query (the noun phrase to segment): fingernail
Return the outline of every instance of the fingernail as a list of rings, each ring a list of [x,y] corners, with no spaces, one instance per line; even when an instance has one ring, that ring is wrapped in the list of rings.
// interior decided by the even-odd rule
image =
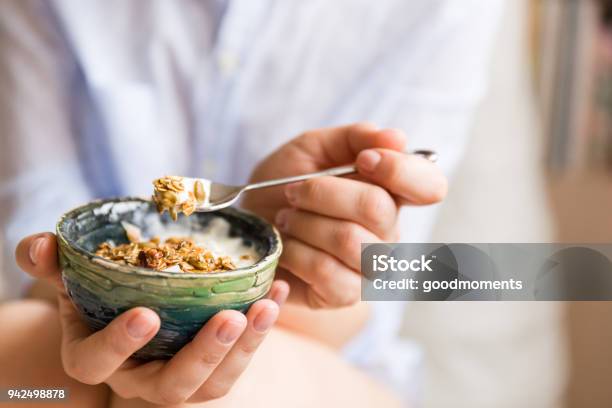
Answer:
[[[145,313],[139,313],[130,319],[127,323],[127,331],[130,336],[137,339],[145,337],[153,328],[153,323]]]
[[[273,325],[276,320],[278,315],[278,311],[271,308],[266,308],[257,316],[253,322],[253,327],[257,332],[264,333]]]
[[[42,247],[44,243],[44,238],[42,237],[37,237],[32,243],[29,250],[29,256],[32,263],[36,265],[39,257],[39,252]]]
[[[358,155],[356,163],[359,169],[363,170],[367,172],[373,172],[376,168],[380,161],[381,161],[382,157],[380,153],[374,150],[365,150]]]
[[[284,191],[287,199],[290,204],[295,204],[297,200],[297,187],[298,189],[300,183],[294,183],[286,186]]]
[[[238,322],[233,320],[229,320],[220,327],[217,332],[217,338],[221,343],[226,344],[232,343],[234,341],[239,337],[243,330],[243,325]]]
[[[275,218],[275,223],[280,230],[282,231],[286,231],[287,227],[287,222],[289,210],[287,209],[282,209],[277,212],[277,214]]]

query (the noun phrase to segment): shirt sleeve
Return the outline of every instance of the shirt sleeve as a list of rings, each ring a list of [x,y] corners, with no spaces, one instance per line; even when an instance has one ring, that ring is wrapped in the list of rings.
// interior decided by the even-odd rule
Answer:
[[[28,285],[29,277],[17,268],[14,258],[14,250],[20,239],[29,234],[45,231],[54,231],[56,221],[62,213],[91,198],[80,168],[69,108],[71,78],[76,71],[76,64],[54,18],[49,3],[35,0],[0,2],[0,244],[2,248],[0,255],[0,298],[12,298],[20,296]]]

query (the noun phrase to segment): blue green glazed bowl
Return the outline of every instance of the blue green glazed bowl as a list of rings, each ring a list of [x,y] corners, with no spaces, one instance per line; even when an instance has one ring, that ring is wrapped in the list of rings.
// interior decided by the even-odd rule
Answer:
[[[111,240],[118,244],[129,242],[120,221],[126,221],[141,228],[146,236],[149,221],[154,217],[163,225],[176,225],[167,214],[159,215],[151,202],[137,198],[123,198],[93,202],[73,210],[63,215],[57,224],[57,232],[62,278],[68,294],[84,320],[92,330],[100,330],[121,313],[135,306],[145,306],[157,312],[161,319],[161,328],[155,337],[133,356],[145,360],[169,358],[193,338],[200,328],[216,313],[227,308],[245,312],[252,303],[265,296],[271,286],[282,247],[279,234],[269,223],[257,216],[242,210],[231,208],[209,213],[195,213],[188,217],[181,216],[176,222],[194,232],[204,229],[213,218],[222,217],[230,223],[230,236],[242,238],[245,244],[254,246],[261,258],[252,266],[216,273],[198,273],[164,272],[116,263],[93,255],[100,243]]]

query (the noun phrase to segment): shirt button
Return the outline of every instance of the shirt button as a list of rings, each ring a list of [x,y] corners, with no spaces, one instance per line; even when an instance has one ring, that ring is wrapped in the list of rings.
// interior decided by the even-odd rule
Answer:
[[[228,76],[235,72],[236,68],[237,68],[239,63],[239,59],[237,55],[233,53],[229,52],[221,52],[218,58],[218,65],[220,70],[224,75]]]

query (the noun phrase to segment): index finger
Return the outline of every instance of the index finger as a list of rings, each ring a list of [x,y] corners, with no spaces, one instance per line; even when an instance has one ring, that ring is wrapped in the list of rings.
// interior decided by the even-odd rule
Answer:
[[[45,232],[26,237],[19,242],[15,252],[16,261],[20,268],[33,277],[45,280],[56,286],[63,291],[63,285],[61,281],[61,271],[58,262],[57,247],[57,243],[55,235],[49,232]]]
[[[318,165],[322,168],[343,164],[352,163],[357,155],[364,149],[379,148],[401,151],[405,148],[407,139],[403,132],[393,129],[379,129],[368,123],[359,123],[340,127],[318,129],[303,134],[300,138],[305,143],[300,143],[299,138],[297,143],[312,156],[318,158]]]

